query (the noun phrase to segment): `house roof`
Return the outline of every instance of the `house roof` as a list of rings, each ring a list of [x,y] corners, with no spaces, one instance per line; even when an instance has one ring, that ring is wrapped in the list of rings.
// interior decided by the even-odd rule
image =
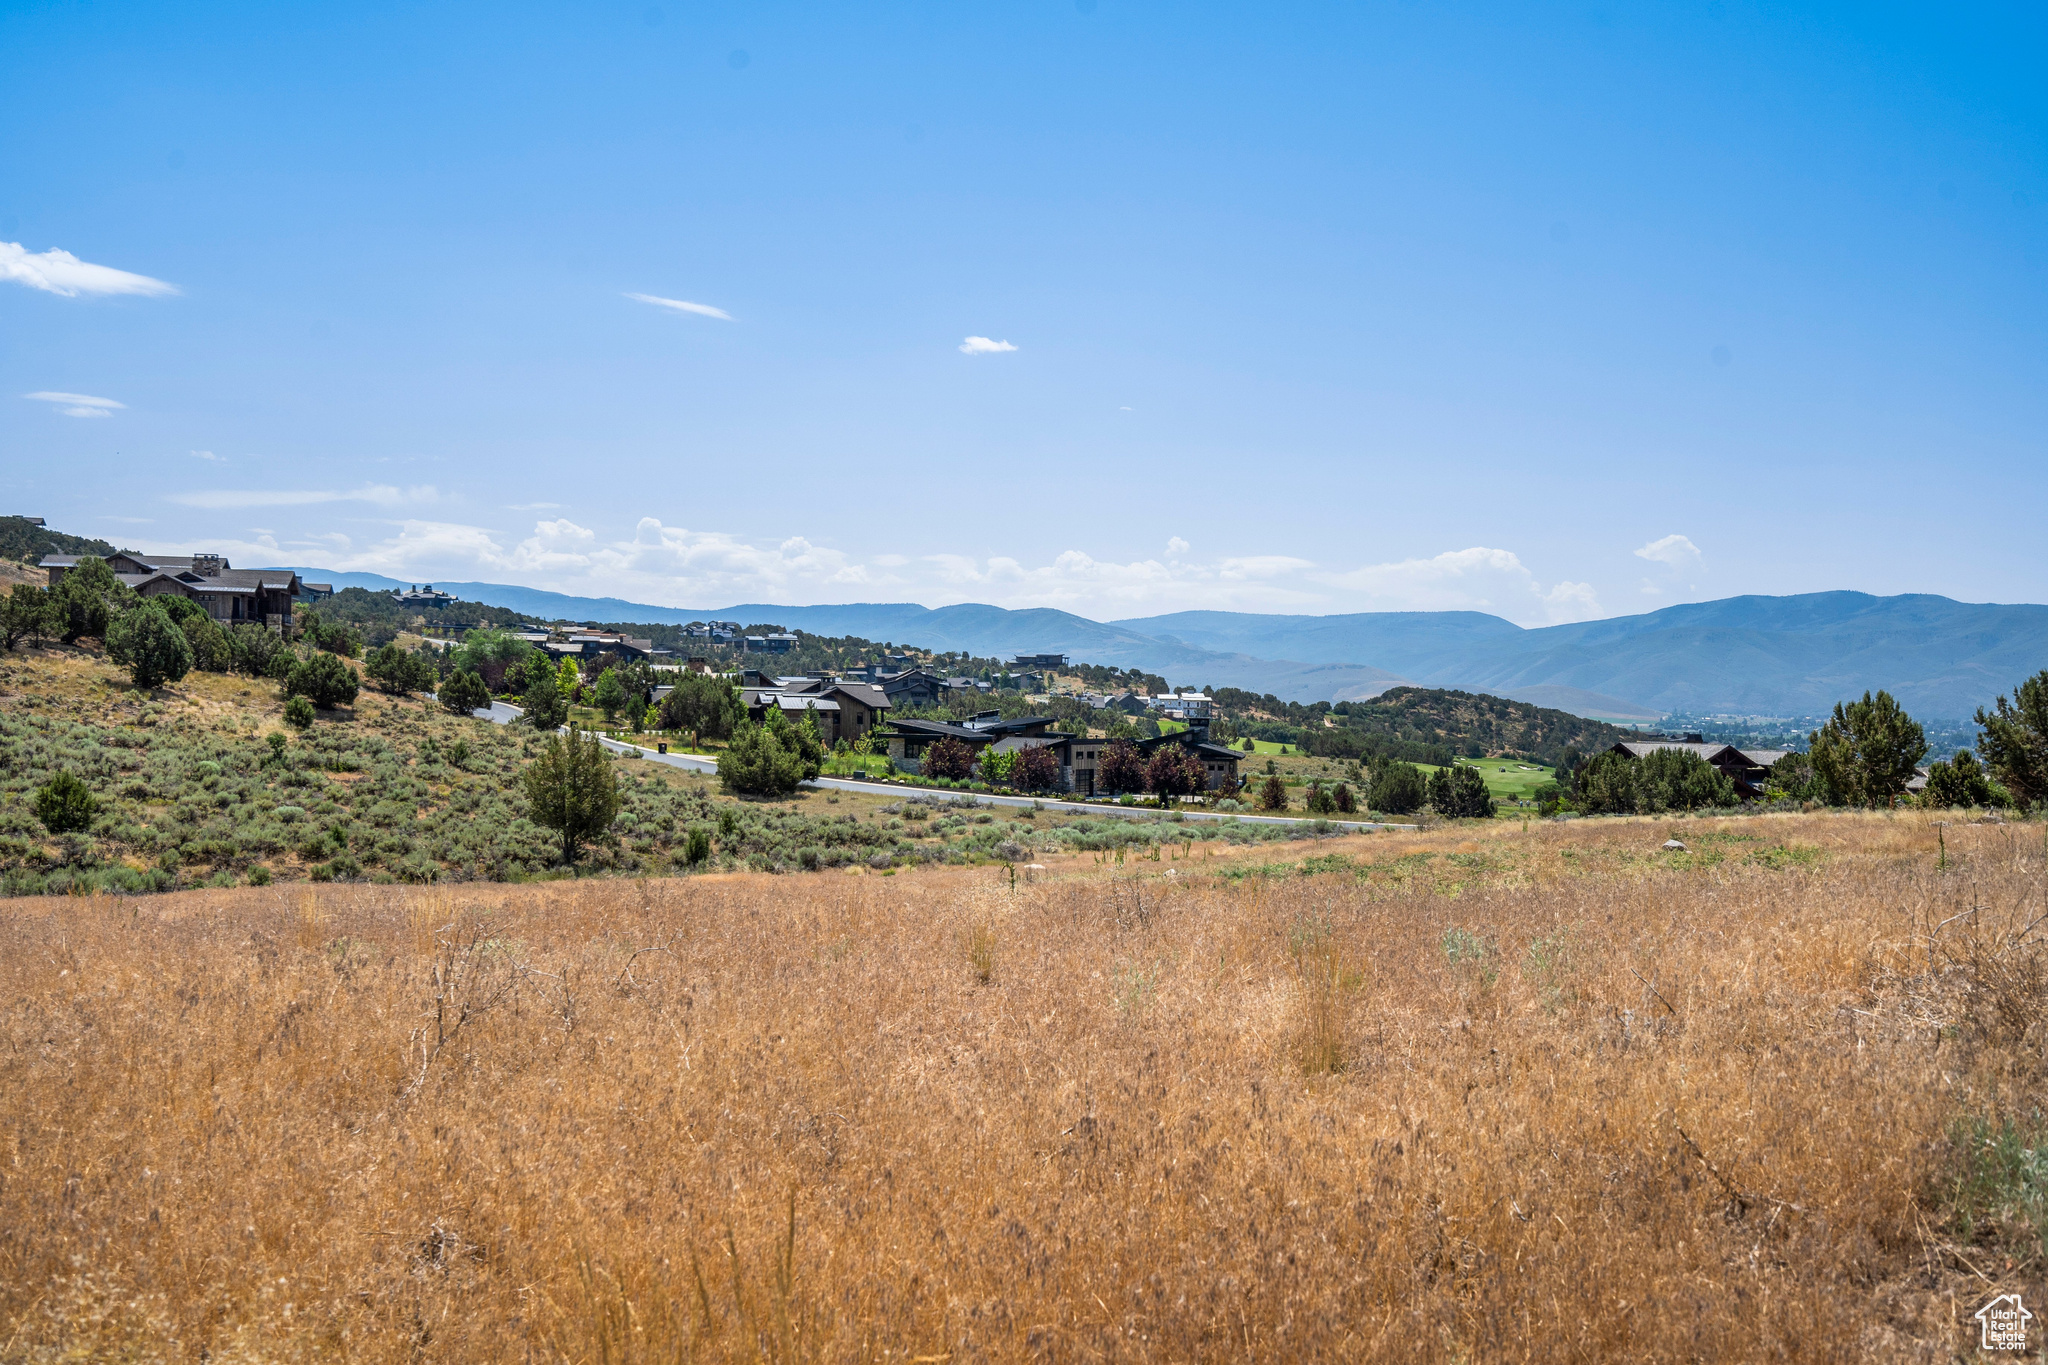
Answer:
[[[302,580],[290,569],[232,569],[224,558],[217,557],[219,565],[217,573],[199,574],[193,567],[197,556],[162,555],[121,552],[108,558],[109,562],[124,561],[140,566],[145,572],[124,572],[115,569],[115,577],[131,588],[138,588],[150,582],[167,581],[195,591],[242,594],[252,594],[260,590],[293,591]],[[75,568],[84,555],[45,555],[39,562],[43,568]]]
[[[988,731],[943,722],[908,718],[892,719],[888,723],[888,733],[903,737],[926,739],[955,738],[971,744],[981,745],[993,742],[998,737]]]
[[[1620,742],[1613,746],[1614,750],[1639,758],[1660,750],[1684,750],[1718,766],[1717,760],[1725,760],[1723,756],[1732,756],[1739,761],[1745,758],[1742,752],[1727,744],[1685,742],[1681,741],[1642,741],[1638,742]]]

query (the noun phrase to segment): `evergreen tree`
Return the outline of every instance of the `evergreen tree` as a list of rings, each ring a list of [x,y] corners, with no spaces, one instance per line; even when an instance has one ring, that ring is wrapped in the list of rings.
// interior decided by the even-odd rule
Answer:
[[[23,583],[14,585],[10,594],[0,601],[0,637],[4,637],[4,648],[10,650],[25,639],[41,641],[59,634],[57,605],[48,591],[35,585]]]
[[[618,814],[620,800],[611,759],[594,733],[571,731],[567,736],[552,735],[521,777],[532,821],[561,835],[563,862],[574,864],[580,844],[604,834]]]
[[[1993,776],[2022,810],[2048,803],[2048,668],[2019,685],[2010,700],[2001,694],[1990,712],[1979,708],[1974,717],[1982,732],[1978,747]]]
[[[1816,777],[1828,793],[1831,804],[1887,806],[1906,789],[1928,747],[1922,727],[1905,713],[1888,692],[1880,690],[1874,696],[1867,691],[1861,701],[1837,704],[1829,721],[1809,738],[1809,755]]]
[[[490,694],[480,675],[472,671],[457,670],[438,689],[438,700],[450,712],[460,715],[467,715],[491,705]]]
[[[352,703],[358,696],[360,685],[356,673],[337,655],[322,649],[295,664],[286,683],[287,695],[305,697],[315,706],[326,709]]]
[[[745,720],[738,726],[726,751],[719,757],[718,774],[723,789],[734,794],[760,797],[789,795],[805,778],[805,761],[786,722],[778,726],[772,722],[780,717],[779,711],[770,712],[771,722],[758,725]]]
[[[1429,803],[1439,816],[1446,818],[1492,818],[1497,810],[1478,769],[1461,764],[1436,770],[1429,780]]]
[[[1669,810],[1685,810],[1735,805],[1738,797],[1730,779],[1689,749],[1670,748],[1654,750],[1640,758],[1612,751],[1593,756],[1576,773],[1574,804],[1588,814],[1654,814]]]
[[[1996,791],[1975,755],[1967,750],[1959,750],[1952,760],[1937,761],[1930,766],[1928,781],[1921,797],[1922,804],[1931,808],[1985,807],[1997,804]]]
[[[87,556],[65,573],[52,593],[58,620],[58,632],[64,643],[71,644],[81,637],[104,639],[107,631],[133,601],[133,592],[115,576],[105,560]]]
[[[558,688],[555,673],[546,668],[531,669],[521,697],[525,721],[535,729],[545,732],[553,732],[567,720],[568,702]]]
[[[704,739],[720,739],[730,736],[739,722],[745,718],[736,689],[723,679],[707,674],[685,673],[660,703],[660,729],[690,733],[700,745]]]
[[[1372,810],[1399,815],[1411,814],[1419,810],[1428,799],[1427,784],[1420,770],[1413,764],[1402,762],[1388,762],[1376,767],[1366,802]]]
[[[104,629],[108,654],[113,661],[129,668],[136,688],[151,689],[183,678],[193,668],[193,650],[185,633],[173,622],[169,613],[159,601],[145,600],[120,616]]]
[[[35,801],[37,817],[51,834],[83,832],[88,829],[99,805],[85,784],[69,770],[61,770],[37,791]]]

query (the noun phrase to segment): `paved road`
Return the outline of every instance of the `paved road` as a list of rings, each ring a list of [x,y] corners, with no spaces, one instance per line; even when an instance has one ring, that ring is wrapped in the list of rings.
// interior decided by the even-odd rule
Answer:
[[[894,784],[822,776],[804,784],[817,788],[904,798],[925,791],[949,799],[971,798],[975,803],[999,807],[1032,808],[1086,815],[1154,819],[1162,813],[1154,808],[1125,808],[1053,799],[909,788]],[[676,753],[667,754],[600,735],[600,742],[613,751],[699,773],[716,773],[716,759]],[[1245,823],[1290,825],[1314,823],[1312,818],[1192,811],[1180,812],[1187,821],[1214,822],[1233,820]],[[523,715],[521,708],[494,700],[488,709],[474,712],[475,716],[506,725]],[[1349,830],[1416,829],[1415,825],[1377,822],[1332,820],[1325,823]]]

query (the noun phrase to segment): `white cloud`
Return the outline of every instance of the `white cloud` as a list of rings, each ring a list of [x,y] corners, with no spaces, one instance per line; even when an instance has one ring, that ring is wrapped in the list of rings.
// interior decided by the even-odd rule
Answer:
[[[525,504],[507,505],[505,510],[522,511],[553,510],[560,510],[565,505],[552,502],[535,502]]]
[[[669,309],[728,321],[734,319],[728,312],[710,305],[637,293],[625,293],[625,298]]]
[[[1167,552],[1170,556],[1177,556],[1186,554],[1191,549],[1189,542],[1175,535],[1169,539],[1166,546]]]
[[[165,295],[178,293],[176,286],[142,275],[82,261],[69,252],[57,249],[31,254],[19,243],[0,241],[0,281],[12,281],[32,288],[68,297],[89,294]]]
[[[1674,568],[1681,568],[1700,563],[1703,552],[1683,534],[1671,534],[1642,546],[1633,552],[1638,557],[1665,564]]]
[[[209,490],[173,495],[168,500],[185,506],[213,510],[271,507],[305,506],[341,502],[359,502],[388,507],[435,501],[439,495],[432,485],[401,489],[388,485],[366,485],[349,491],[317,490]]]
[[[76,418],[105,418],[111,415],[112,410],[125,409],[125,404],[108,398],[67,392],[40,391],[23,395],[26,399],[51,403],[64,415]]]
[[[1474,610],[1490,612],[1521,622],[1558,622],[1591,618],[1601,613],[1591,585],[1566,581],[1545,590],[1513,551],[1486,547],[1474,547],[1427,558],[1364,566],[1345,573],[1318,576],[1319,581],[1360,596],[1365,610]]]
[[[210,462],[225,463],[227,458],[208,450],[193,450],[188,453],[194,458]]]
[[[981,336],[967,336],[957,349],[961,352],[970,355],[994,354],[1018,351],[1017,346],[1005,340],[1000,341]]]
[[[758,543],[724,531],[670,526],[645,516],[622,538],[560,516],[537,520],[525,535],[400,515],[372,540],[332,530],[281,546],[268,534],[240,547],[209,546],[251,562],[313,565],[339,572],[366,571],[417,581],[472,578],[688,609],[711,610],[748,602],[807,604],[862,601],[979,602],[1014,608],[1050,606],[1105,620],[1193,608],[1323,613],[1368,610],[1479,610],[1532,626],[1602,615],[1593,588],[1577,581],[1540,582],[1512,551],[1482,547],[1346,569],[1284,554],[1188,559],[1192,547],[1170,548],[1162,559],[1106,560],[1072,547],[1038,564],[1003,555],[856,553],[795,537]],[[379,499],[398,490],[373,490]]]

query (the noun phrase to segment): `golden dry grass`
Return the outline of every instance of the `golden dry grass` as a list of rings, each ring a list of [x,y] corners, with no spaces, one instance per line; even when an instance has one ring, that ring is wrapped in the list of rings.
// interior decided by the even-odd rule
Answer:
[[[1673,823],[1608,822],[1354,838],[1343,846],[1371,872],[1236,876],[1290,849],[1123,869],[1080,861],[1014,887],[994,870],[442,889],[273,887],[124,901],[14,901],[1,906],[0,1358],[41,1360],[795,1360],[1950,1359],[1975,1338],[1968,1314],[1996,1288],[2037,1291],[2041,1265],[2005,1243],[1954,1244],[1937,1199],[1957,1117],[2020,1114],[2041,1098],[2040,962],[2013,933],[2045,909],[2041,826],[1949,827],[1946,871],[1924,820],[1850,816],[1691,822],[1691,855],[1656,854]]]

